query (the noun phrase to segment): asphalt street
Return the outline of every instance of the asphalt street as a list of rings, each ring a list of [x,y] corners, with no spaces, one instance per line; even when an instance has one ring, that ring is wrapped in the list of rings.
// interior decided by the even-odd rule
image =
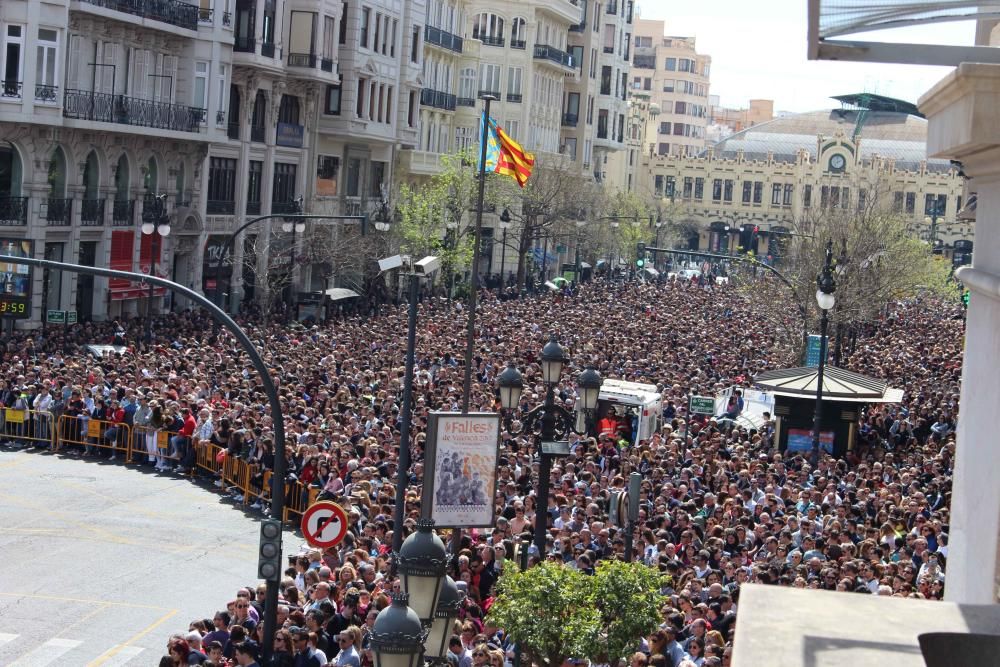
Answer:
[[[233,598],[237,587],[256,584],[256,564],[259,523],[253,517],[225,502],[217,492],[181,478],[117,464],[0,448],[0,665],[21,667],[155,665],[165,653],[168,635],[187,631],[190,620],[209,617]],[[285,550],[297,550],[302,540],[287,532],[284,539]]]

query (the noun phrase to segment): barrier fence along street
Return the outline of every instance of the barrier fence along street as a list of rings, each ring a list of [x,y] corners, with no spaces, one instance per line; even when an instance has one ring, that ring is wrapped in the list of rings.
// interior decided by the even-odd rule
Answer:
[[[43,446],[53,452],[63,451],[67,447],[85,448],[88,452],[101,449],[110,451],[125,463],[139,464],[145,459],[167,460],[179,463],[179,456],[170,443],[177,432],[133,426],[112,421],[95,419],[87,416],[59,415],[58,420],[50,412],[0,407],[0,441],[14,441],[38,447]],[[224,489],[238,489],[242,498],[239,505],[248,505],[256,500],[270,501],[273,481],[272,470],[260,471],[259,466],[252,464],[216,445],[205,442],[194,445],[194,465],[186,474],[193,477],[199,470],[222,479]],[[295,480],[285,482],[286,503],[281,520],[287,522],[293,515],[300,517],[308,507],[317,501],[320,489]]]

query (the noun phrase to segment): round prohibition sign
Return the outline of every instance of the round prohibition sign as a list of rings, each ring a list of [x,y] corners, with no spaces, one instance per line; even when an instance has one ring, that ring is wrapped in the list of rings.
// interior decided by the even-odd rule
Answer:
[[[348,526],[348,517],[343,508],[332,502],[319,502],[312,505],[303,513],[301,525],[302,532],[308,543],[316,547],[326,548],[335,546],[341,542],[346,535]]]

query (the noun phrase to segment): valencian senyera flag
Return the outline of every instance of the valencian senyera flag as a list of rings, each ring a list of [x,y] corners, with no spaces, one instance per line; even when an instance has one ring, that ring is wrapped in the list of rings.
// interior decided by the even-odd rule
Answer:
[[[534,163],[534,155],[528,153],[499,126],[495,119],[490,117],[487,135],[487,142],[485,171],[513,177],[523,189],[531,174]],[[482,125],[485,113],[480,121],[480,137],[482,137]]]

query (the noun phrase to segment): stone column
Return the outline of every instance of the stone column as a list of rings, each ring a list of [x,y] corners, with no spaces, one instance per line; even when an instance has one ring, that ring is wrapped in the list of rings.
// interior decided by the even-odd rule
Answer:
[[[929,156],[959,160],[978,191],[974,265],[960,269],[957,275],[971,293],[967,320],[956,461],[950,523],[946,598],[957,603],[997,603],[1000,595],[1000,484],[996,475],[1000,460],[997,433],[997,408],[1000,397],[1000,295],[1000,226],[996,217],[1000,207],[1000,65],[963,63],[923,96],[918,105],[929,121],[927,151]]]

